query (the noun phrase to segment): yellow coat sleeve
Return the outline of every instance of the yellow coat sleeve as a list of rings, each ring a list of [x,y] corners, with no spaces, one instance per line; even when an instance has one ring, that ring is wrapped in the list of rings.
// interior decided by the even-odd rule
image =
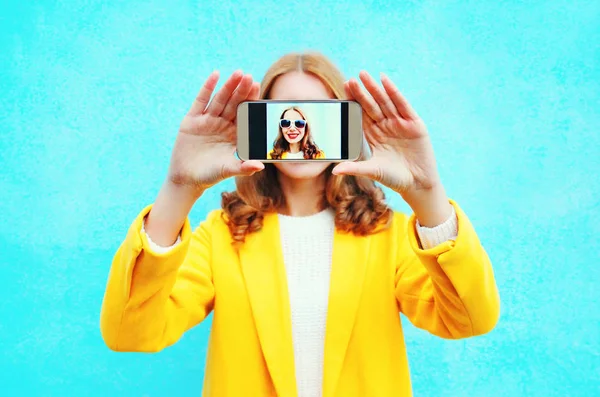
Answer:
[[[140,213],[131,226],[125,239],[114,256],[109,275],[102,307],[100,323],[103,339],[109,348],[116,351],[157,352],[179,340],[183,333],[203,320],[212,310],[214,295],[211,267],[210,225],[217,215],[213,213],[192,233],[188,219],[181,230],[181,242],[167,253],[156,253],[152,251],[146,236],[141,230],[143,219],[150,212],[150,205]]]
[[[398,251],[395,282],[397,299],[402,313],[417,327],[444,338],[456,339],[479,335],[489,332],[495,327],[500,315],[500,300],[490,260],[480,242],[472,225],[465,214],[454,201],[450,202],[455,208],[458,220],[458,235],[455,241],[448,241],[428,250],[421,249],[416,231],[416,219],[414,214],[408,222],[399,222],[409,229],[402,231],[398,234],[404,237]]]

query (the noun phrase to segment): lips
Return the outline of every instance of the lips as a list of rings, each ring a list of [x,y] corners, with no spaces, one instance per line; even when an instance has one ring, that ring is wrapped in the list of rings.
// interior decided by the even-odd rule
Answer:
[[[291,134],[287,134],[288,138],[292,140],[296,139],[299,135],[298,133],[289,133]]]

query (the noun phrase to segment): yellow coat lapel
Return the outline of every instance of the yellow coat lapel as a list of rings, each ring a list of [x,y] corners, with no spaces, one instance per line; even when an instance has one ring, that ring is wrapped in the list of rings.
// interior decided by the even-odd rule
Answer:
[[[252,310],[265,360],[278,396],[297,396],[297,391],[295,379],[294,357],[291,324],[291,317],[286,276],[281,248],[278,219],[277,214],[268,214],[264,216],[263,229],[246,237],[246,241],[240,248],[239,256]]]
[[[334,238],[330,287],[325,342],[323,392],[324,397],[332,396],[335,391],[345,357],[346,350],[350,339],[358,306],[362,291],[368,260],[370,239],[336,231]]]

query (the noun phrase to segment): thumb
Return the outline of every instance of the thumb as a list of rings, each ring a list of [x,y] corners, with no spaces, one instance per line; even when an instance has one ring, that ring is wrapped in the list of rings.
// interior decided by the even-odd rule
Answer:
[[[226,166],[224,172],[225,170],[226,177],[233,176],[248,176],[252,175],[256,172],[260,171],[264,169],[264,164],[259,161],[255,160],[243,161],[239,160],[235,160]]]
[[[265,167],[263,163],[257,160],[251,160],[247,161],[242,161],[240,165],[240,172],[244,175],[251,175],[255,173],[255,172],[262,171]]]
[[[368,161],[342,162],[333,168],[332,173],[335,175],[350,175],[367,177],[371,179],[376,181],[380,181],[382,174],[380,168],[376,163],[367,160]]]

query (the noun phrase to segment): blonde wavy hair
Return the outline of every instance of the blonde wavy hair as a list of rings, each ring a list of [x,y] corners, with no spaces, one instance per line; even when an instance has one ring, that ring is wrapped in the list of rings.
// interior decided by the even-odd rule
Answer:
[[[392,211],[387,205],[383,191],[369,178],[340,175],[332,175],[333,164],[326,169],[326,186],[322,204],[323,209],[329,206],[335,211],[335,226],[339,230],[360,235],[368,235],[388,226],[392,218]],[[285,198],[280,187],[275,166],[270,163],[265,165],[265,169],[251,176],[235,177],[236,191],[222,193],[222,201],[223,217],[229,228],[234,244],[244,243],[246,235],[262,229],[264,214],[271,212],[275,212],[285,205]],[[316,52],[307,53],[290,53],[277,60],[267,71],[262,81],[260,95],[261,99],[269,99],[272,86],[279,76],[296,71],[312,74],[318,78],[329,88],[336,99],[345,99],[344,77],[337,67],[324,55]]]

